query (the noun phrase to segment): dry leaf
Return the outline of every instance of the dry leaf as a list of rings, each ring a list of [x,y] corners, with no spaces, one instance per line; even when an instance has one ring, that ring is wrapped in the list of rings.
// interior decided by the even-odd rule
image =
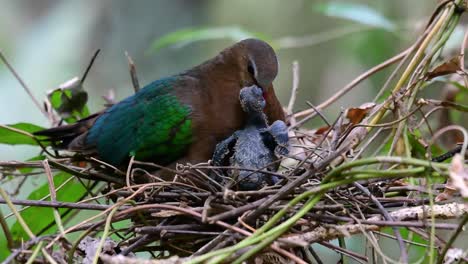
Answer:
[[[450,185],[450,179],[446,186],[443,192],[439,194],[435,197],[435,202],[440,202],[452,199],[455,193],[456,193],[456,189],[452,188]]]
[[[321,135],[327,132],[330,128],[330,126],[323,126],[325,127],[321,127],[317,129],[314,133],[314,135]]]
[[[455,73],[461,69],[460,64],[460,55],[457,56],[437,66],[431,71],[426,74],[427,78],[430,79],[440,76],[451,74]]]
[[[398,179],[394,181],[389,185],[392,186],[408,186],[408,183],[404,180],[403,180]]]
[[[311,143],[314,145],[316,145],[323,141],[323,140],[325,136],[330,139],[332,138],[333,131],[330,131],[329,133],[330,127],[328,126],[324,126],[312,131],[311,130],[312,134],[310,140],[311,138]]]
[[[350,122],[352,124],[356,124],[360,123],[369,112],[374,108],[376,104],[374,103],[368,102],[370,103],[365,103],[360,106],[361,107],[355,108],[351,108],[347,109],[346,116],[346,117]]]

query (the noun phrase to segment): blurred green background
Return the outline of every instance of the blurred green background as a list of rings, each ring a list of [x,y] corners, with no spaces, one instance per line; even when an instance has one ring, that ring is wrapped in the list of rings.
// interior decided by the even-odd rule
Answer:
[[[91,112],[102,110],[104,102],[101,96],[114,89],[117,101],[133,93],[125,51],[131,55],[136,65],[139,79],[142,86],[158,78],[183,71],[212,57],[225,47],[246,36],[257,36],[269,41],[277,51],[280,63],[280,71],[275,83],[277,94],[284,105],[288,102],[292,81],[292,62],[296,60],[300,63],[300,85],[296,110],[307,109],[306,100],[316,105],[329,97],[361,73],[408,47],[420,33],[438,2],[434,0],[352,0],[333,1],[301,0],[283,1],[279,0],[201,1],[177,0],[170,1],[80,0],[59,1],[55,0],[0,0],[0,48],[38,99],[42,101],[48,90],[54,89],[64,82],[76,76],[81,77],[92,55],[99,48],[101,52],[86,80],[84,86],[89,94],[89,104]],[[29,122],[46,127],[50,126],[5,66],[0,64],[0,124]],[[372,100],[390,72],[386,69],[366,81],[326,110],[325,114],[333,119],[342,108],[359,105]],[[19,160],[36,155],[39,149],[33,147],[0,145],[0,160]],[[184,42],[153,49],[159,40],[171,33]],[[365,247],[359,237],[354,237],[349,249],[360,251]],[[210,39],[192,42],[186,36]],[[395,242],[382,239],[382,249],[388,242],[395,246]],[[336,259],[338,255],[330,251],[323,252]],[[191,33],[184,35],[180,30]]]

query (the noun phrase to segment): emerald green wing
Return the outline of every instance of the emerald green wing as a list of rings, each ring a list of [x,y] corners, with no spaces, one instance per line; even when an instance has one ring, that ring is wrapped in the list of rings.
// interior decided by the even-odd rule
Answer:
[[[158,80],[146,86],[134,95],[112,106],[99,117],[89,131],[86,140],[86,144],[94,145],[100,158],[107,162],[116,165],[120,164],[132,156],[139,160],[149,160],[161,164],[166,164],[173,161],[182,156],[192,141],[192,121],[190,116],[192,111],[190,107],[181,103],[172,91],[178,83],[177,76]]]

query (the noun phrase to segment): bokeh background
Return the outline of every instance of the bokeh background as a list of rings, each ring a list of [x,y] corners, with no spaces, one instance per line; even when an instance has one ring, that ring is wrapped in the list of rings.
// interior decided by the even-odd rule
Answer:
[[[67,1],[49,0],[0,0],[0,49],[41,102],[47,91],[76,76],[81,77],[92,55],[99,48],[101,52],[86,80],[84,86],[89,94],[89,104],[91,112],[102,110],[104,102],[101,96],[113,89],[117,101],[133,93],[125,51],[131,55],[136,65],[140,84],[143,85],[161,77],[180,72],[216,55],[219,51],[238,40],[251,35],[262,37],[274,46],[279,57],[280,69],[275,85],[280,101],[286,105],[289,98],[292,81],[292,62],[298,60],[300,67],[300,86],[296,110],[305,109],[307,101],[317,105],[366,70],[403,50],[412,43],[424,27],[438,1],[434,0],[343,0],[331,9],[324,8],[333,1],[303,0],[238,0],[202,1],[180,0],[164,1],[142,0],[136,1],[114,0],[71,0]],[[0,123],[7,124],[29,122],[46,127],[50,125],[4,65],[0,63]],[[390,70],[385,70],[366,81],[326,110],[325,114],[332,118],[336,116],[340,109],[361,104],[372,100],[388,75]],[[188,40],[156,49],[154,45],[168,33],[205,28],[204,36],[193,34],[195,38],[211,38],[193,42]],[[8,160],[28,158],[37,154],[37,149],[25,146],[13,147],[0,145],[0,160]],[[357,236],[349,245],[349,250],[365,251]],[[340,13],[342,6],[353,5],[359,8]],[[456,30],[453,42],[460,44],[460,32]],[[337,258],[336,253],[323,251],[332,258]]]

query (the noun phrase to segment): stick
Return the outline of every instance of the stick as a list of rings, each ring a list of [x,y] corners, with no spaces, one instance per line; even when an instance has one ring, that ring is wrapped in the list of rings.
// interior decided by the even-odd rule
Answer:
[[[133,86],[135,93],[137,93],[140,89],[140,87],[136,71],[136,67],[134,63],[134,62],[130,56],[127,51],[125,51],[125,55],[126,55],[128,61],[130,74]]]
[[[18,81],[23,88],[30,97],[33,102],[36,106],[48,120],[49,117],[46,111],[44,110],[39,102],[34,96],[29,88],[19,75],[11,65],[1,51],[0,52],[0,58],[7,67]]]

